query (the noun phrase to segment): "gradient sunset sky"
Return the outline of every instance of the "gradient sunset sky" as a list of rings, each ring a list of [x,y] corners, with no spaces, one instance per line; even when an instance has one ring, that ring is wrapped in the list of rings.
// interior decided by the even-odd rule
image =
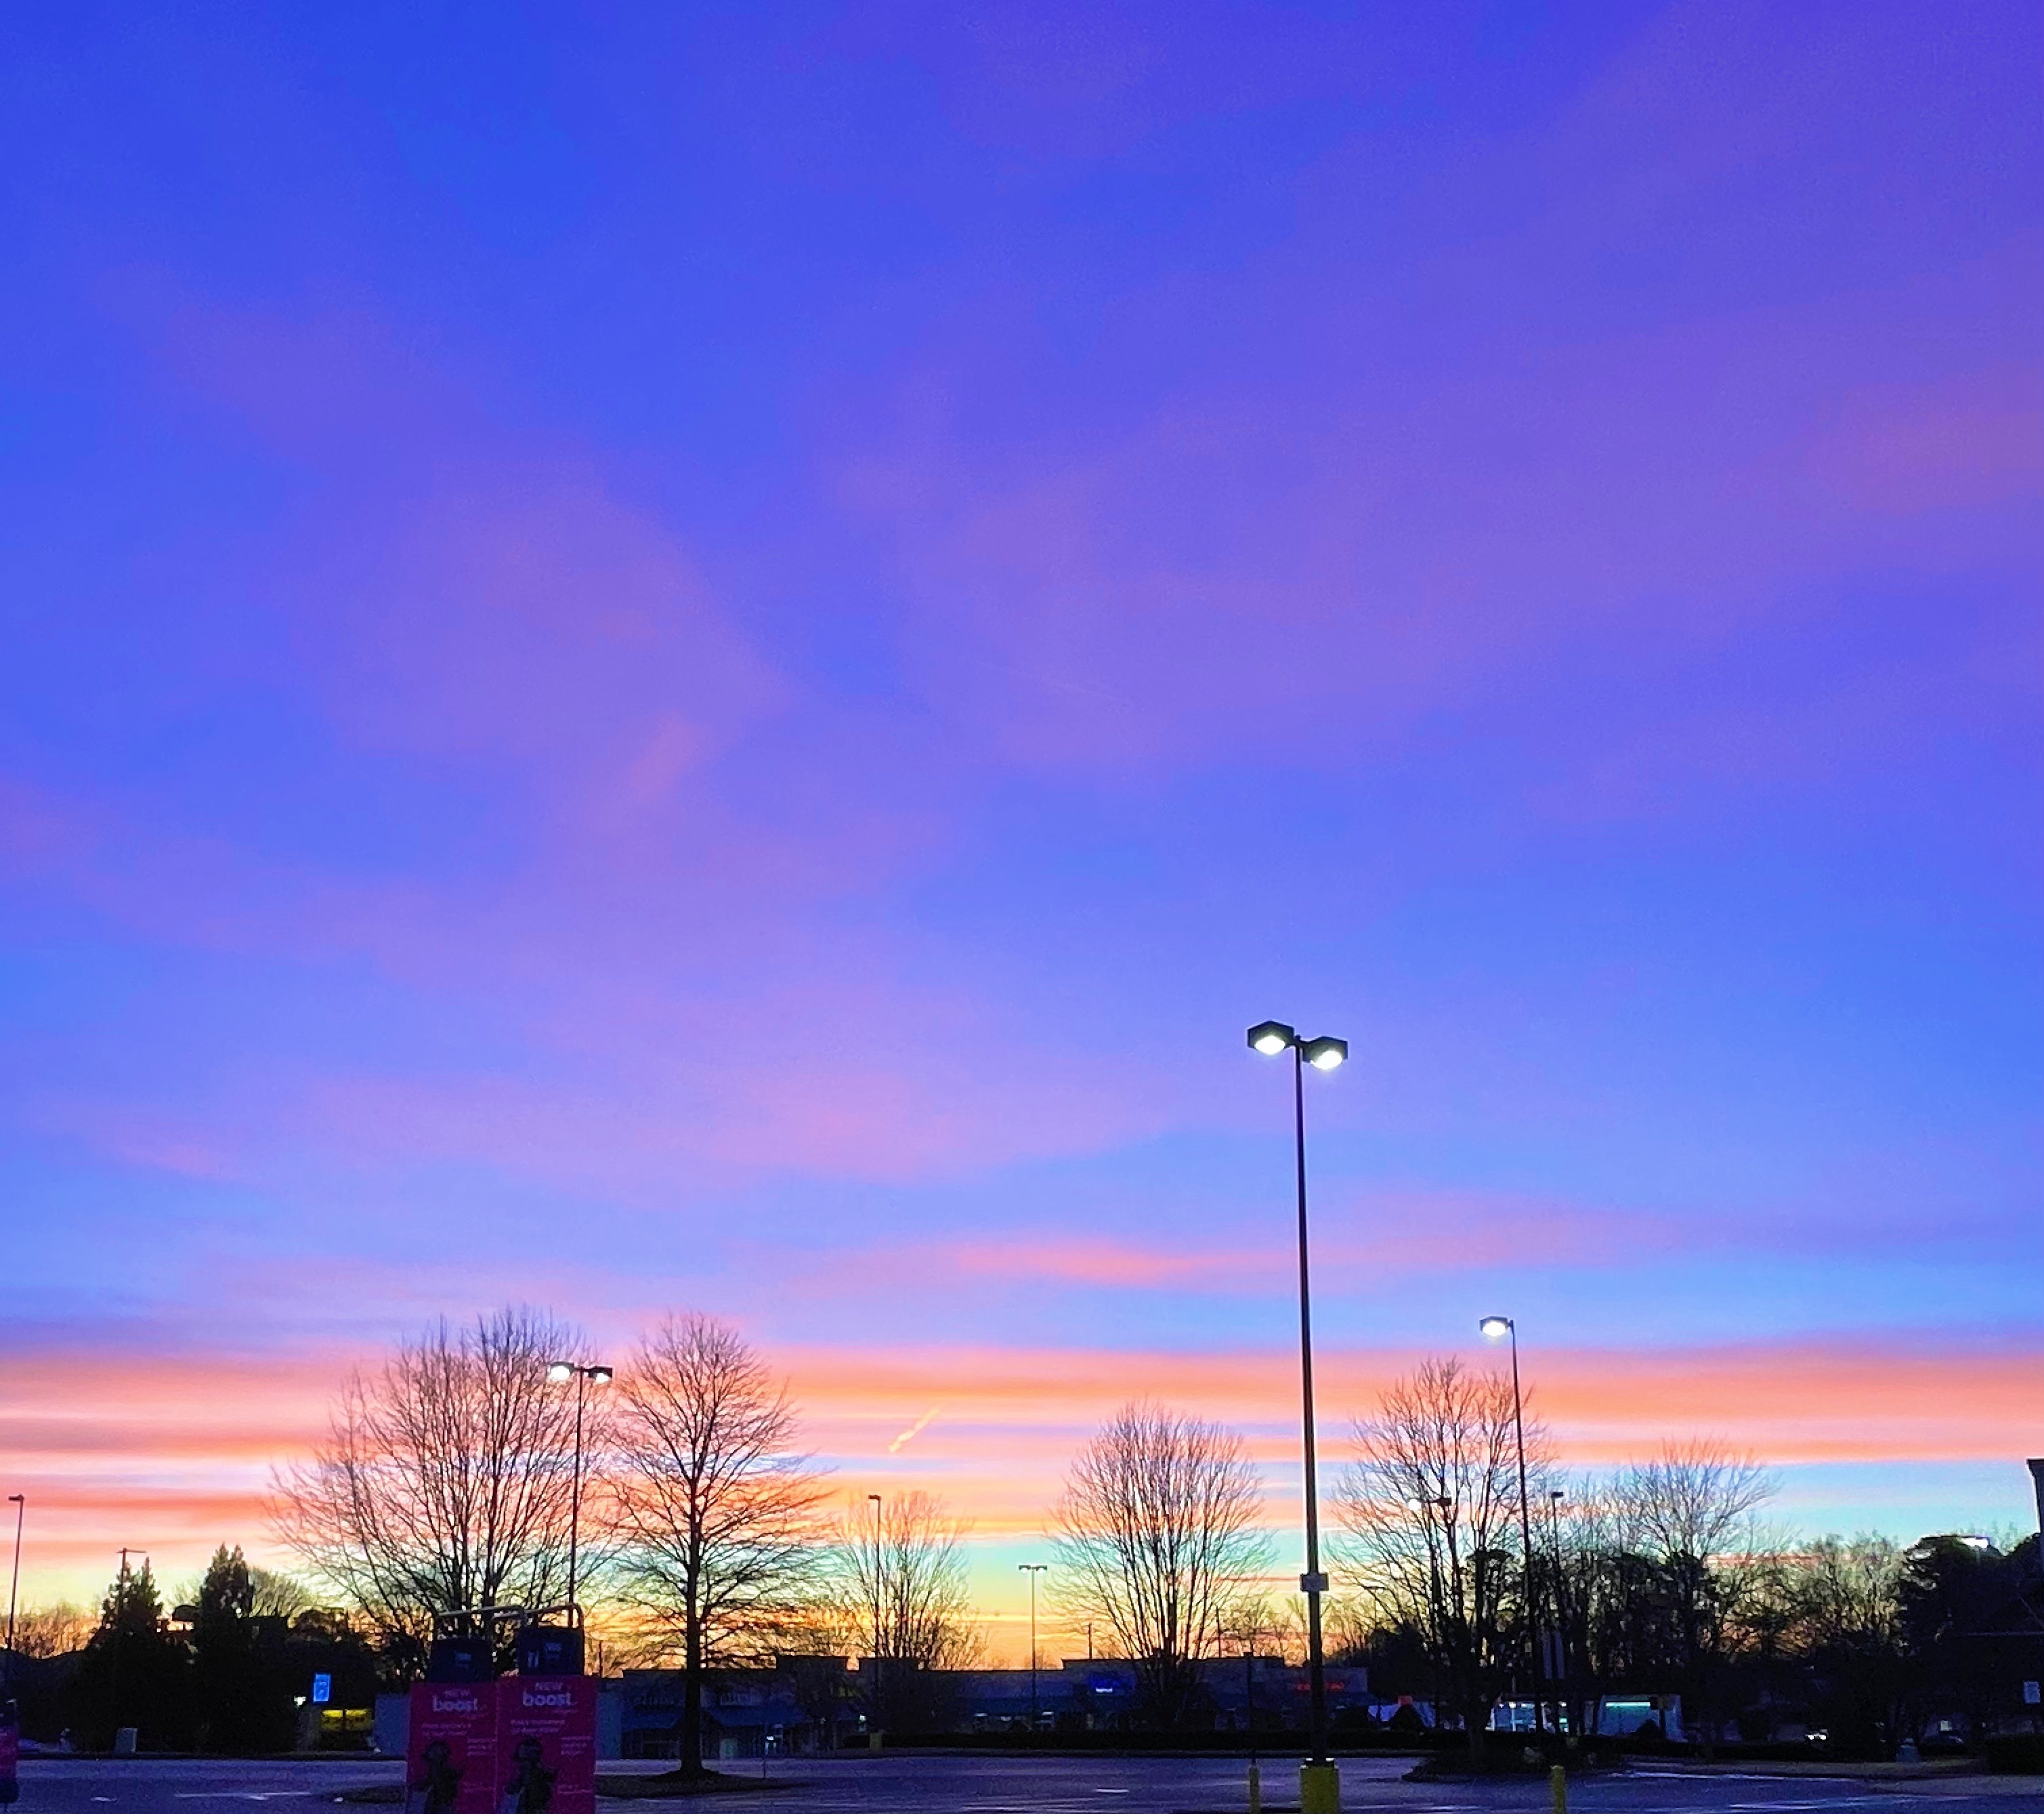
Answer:
[[[425,1319],[524,1299],[581,1320],[611,1359],[665,1308],[730,1316],[787,1369],[847,1493],[928,1485],[978,1520],[983,1597],[1009,1615],[1066,1457],[1101,1415],[1138,1391],[1237,1424],[1269,1470],[1274,1521],[1297,1508],[1288,1076],[1243,1043],[1267,1015],[1350,1039],[1355,1062],[1312,1086],[1326,1444],[1417,1355],[1477,1350],[1479,1314],[1516,1315],[1538,1405],[1582,1468],[1708,1433],[1781,1467],[1780,1515],[1809,1529],[1985,1529],[2030,1516],[2023,1455],[2044,1452],[2044,169],[2035,4],[1304,5],[118,5],[25,3],[0,20],[0,345],[1,1467],[29,1502],[24,1598],[96,1593],[126,1543],[175,1576],[223,1539],[263,1549],[263,1481],[316,1432],[339,1376]]]

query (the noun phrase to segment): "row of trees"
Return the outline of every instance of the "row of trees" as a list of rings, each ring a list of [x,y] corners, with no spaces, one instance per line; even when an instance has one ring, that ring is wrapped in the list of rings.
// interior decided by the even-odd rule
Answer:
[[[828,1480],[802,1451],[786,1389],[736,1331],[710,1318],[682,1316],[660,1324],[617,1371],[617,1384],[586,1412],[581,1443],[590,1459],[581,1505],[584,1577],[603,1607],[608,1639],[624,1655],[678,1664],[685,1675],[680,1745],[686,1769],[698,1756],[705,1672],[778,1655],[854,1654],[876,1659],[865,1699],[875,1723],[914,1725],[936,1717],[937,1672],[970,1662],[979,1648],[965,1571],[964,1526],[930,1495],[912,1492],[838,1509]],[[576,1444],[574,1395],[548,1383],[552,1362],[586,1359],[580,1337],[551,1316],[509,1309],[461,1328],[440,1324],[346,1387],[315,1455],[275,1481],[276,1530],[313,1578],[367,1624],[388,1654],[421,1661],[436,1616],[469,1608],[553,1606],[564,1597]],[[1206,1422],[1138,1404],[1115,1417],[1080,1454],[1054,1520],[1059,1607],[1136,1665],[1147,1716],[1167,1724],[1188,1717],[1198,1695],[1197,1662],[1222,1642],[1270,1562],[1258,1480],[1239,1439]],[[843,1670],[816,1672],[818,1696],[843,1693]]]
[[[1332,1622],[1340,1656],[1370,1663],[1379,1689],[1420,1696],[1477,1732],[1500,1695],[1536,1691],[1575,1710],[1612,1688],[1681,1692],[1694,1720],[1727,1724],[1822,1674],[1857,1712],[1835,1724],[1894,1734],[1956,1664],[1981,1611],[1952,1602],[1980,1554],[1902,1553],[1873,1539],[1789,1548],[1754,1522],[1769,1483],[1750,1462],[1702,1444],[1669,1450],[1585,1493],[1561,1489],[1546,1430],[1525,1426],[1535,1531],[1522,1534],[1510,1385],[1439,1360],[1396,1385],[1357,1435],[1357,1456],[1331,1497],[1343,1593]],[[581,1432],[582,1580],[613,1655],[683,1670],[682,1763],[699,1758],[705,1674],[721,1666],[853,1654],[877,1660],[862,1689],[875,1724],[911,1727],[940,1719],[939,1673],[976,1655],[961,1524],[924,1493],[843,1505],[804,1451],[786,1389],[737,1332],[709,1318],[684,1316],[655,1329],[596,1397]],[[469,1609],[555,1607],[565,1597],[578,1445],[574,1393],[548,1382],[551,1363],[588,1358],[575,1332],[541,1312],[508,1309],[464,1328],[439,1324],[345,1387],[313,1458],[275,1479],[275,1528],[316,1585],[397,1675],[417,1671],[436,1616]],[[1200,1716],[1203,1659],[1286,1635],[1289,1600],[1271,1594],[1260,1484],[1240,1439],[1214,1424],[1137,1402],[1112,1417],[1076,1456],[1051,1518],[1053,1616],[1134,1664],[1142,1718],[1169,1726]],[[797,1687],[820,1720],[847,1691],[844,1670],[797,1666]],[[231,1653],[196,1628],[189,1642],[195,1693],[202,1655]],[[235,1608],[244,1597],[229,1578],[213,1598]]]
[[[1885,1753],[1938,1715],[1971,1737],[2018,1708],[2017,1688],[2044,1658],[2044,1585],[2034,1536],[2004,1554],[1977,1537],[1931,1537],[1906,1549],[1883,1537],[1796,1542],[1762,1520],[1773,1483],[1750,1460],[1705,1442],[1669,1446],[1651,1461],[1619,1469],[1588,1491],[1562,1486],[1548,1434],[1535,1418],[1525,1428],[1535,1530],[1523,1541],[1510,1382],[1443,1360],[1427,1362],[1387,1393],[1377,1417],[1359,1430],[1361,1459],[1344,1483],[1339,1511],[1350,1535],[1346,1558],[1361,1590],[1346,1608],[1345,1653],[1371,1663],[1378,1688],[1427,1695],[1475,1732],[1504,1695],[1545,1700],[1581,1732],[1599,1697],[1617,1692],[1680,1693],[1689,1728],[1708,1739],[1768,1739],[1780,1729],[1819,1729],[1846,1750]]]
[[[281,1750],[294,1743],[299,1701],[315,1669],[339,1678],[343,1693],[364,1693],[375,1678],[375,1658],[343,1618],[313,1608],[291,1578],[249,1566],[240,1549],[221,1547],[186,1601],[167,1611],[148,1558],[131,1569],[125,1555],[94,1620],[70,1607],[53,1608],[17,1621],[17,1654],[71,1665],[58,1672],[37,1671],[21,1687],[30,1728],[67,1729],[87,1747],[106,1748],[118,1728],[134,1726],[155,1746],[230,1752]]]
[[[582,1594],[601,1604],[607,1641],[624,1656],[683,1670],[682,1767],[697,1768],[706,1672],[789,1653],[855,1652],[882,1659],[884,1698],[870,1709],[875,1720],[926,1717],[916,1697],[931,1671],[967,1661],[974,1648],[961,1526],[927,1494],[897,1495],[876,1520],[836,1510],[829,1482],[799,1447],[795,1413],[783,1385],[736,1331],[707,1316],[675,1316],[655,1328],[618,1369],[615,1388],[590,1401],[578,1439],[575,1396],[549,1382],[554,1362],[587,1361],[582,1338],[551,1316],[511,1309],[459,1329],[442,1323],[347,1387],[315,1455],[275,1481],[276,1531],[314,1579],[357,1612],[389,1655],[421,1662],[436,1616],[484,1608],[556,1608],[565,1597],[577,1455],[590,1457],[581,1496]],[[841,1694],[843,1670],[813,1672],[819,1696]]]

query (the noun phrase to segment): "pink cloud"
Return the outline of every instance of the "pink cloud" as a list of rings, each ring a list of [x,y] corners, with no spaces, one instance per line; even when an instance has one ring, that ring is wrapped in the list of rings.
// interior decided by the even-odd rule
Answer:
[[[1705,1236],[1692,1223],[1627,1206],[1603,1207],[1502,1193],[1406,1189],[1366,1194],[1324,1190],[1316,1211],[1315,1270],[1324,1287],[1335,1291],[1393,1278],[1464,1270],[1484,1262],[1529,1231],[1537,1232],[1542,1252],[1552,1264],[1636,1263],[1643,1255],[1669,1251],[1721,1236],[1721,1228]],[[842,1282],[847,1266],[858,1276],[917,1276],[938,1289],[962,1273],[967,1279],[1038,1280],[1100,1288],[1264,1296],[1293,1278],[1296,1261],[1281,1233],[1253,1248],[1210,1242],[1180,1246],[1037,1228],[1027,1236],[882,1249],[832,1259],[831,1277]],[[1358,1227],[1369,1232],[1360,1239],[1346,1231]]]
[[[172,369],[274,455],[316,465],[324,481],[271,546],[236,553],[244,587],[271,600],[287,631],[290,674],[351,758],[394,753],[423,790],[451,786],[450,834],[490,847],[490,861],[383,867],[318,861],[164,820],[146,796],[61,799],[16,788],[0,819],[37,884],[156,940],[245,957],[371,963],[384,978],[526,1042],[526,1074],[336,1075],[270,1064],[213,1117],[112,1101],[45,1104],[45,1124],[98,1133],[123,1159],[254,1175],[279,1143],[294,1139],[332,1151],[526,1164],[546,1178],[659,1184],[708,1166],[910,1176],[1041,1151],[1084,1150],[1147,1124],[1107,1066],[1030,1051],[1007,1016],[958,982],[911,980],[924,955],[890,923],[843,917],[841,905],[918,873],[946,836],[938,773],[894,735],[834,719],[745,636],[682,537],[555,436],[507,432],[367,312],[254,313],[158,295],[159,334]],[[735,1062],[737,1029],[801,1051],[801,1065]],[[934,1043],[993,1055],[964,1074]]]
[[[1841,400],[1835,425],[1815,438],[1810,459],[1819,477],[1858,508],[1892,515],[1995,505],[2012,499],[2034,500],[2044,494],[2044,372],[2032,366],[2011,364],[1928,384],[1859,388]]]

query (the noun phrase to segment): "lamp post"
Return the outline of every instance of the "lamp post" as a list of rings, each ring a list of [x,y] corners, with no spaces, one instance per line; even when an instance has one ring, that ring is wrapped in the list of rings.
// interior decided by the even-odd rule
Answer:
[[[1455,1497],[1440,1495],[1432,1502],[1440,1514],[1448,1562],[1447,1613],[1443,1621],[1443,1669],[1449,1679],[1451,1695],[1459,1693],[1463,1679],[1461,1662],[1466,1658],[1473,1662],[1474,1645],[1456,1533],[1458,1505]]]
[[[578,1627],[581,1615],[577,1597],[578,1585],[579,1501],[583,1462],[584,1409],[586,1389],[589,1385],[605,1385],[613,1378],[613,1371],[607,1364],[585,1364],[558,1359],[549,1365],[547,1377],[551,1384],[564,1384],[573,1378],[576,1389],[574,1461],[571,1485],[571,1548],[568,1571],[567,1602],[571,1620]]]
[[[17,1508],[17,1532],[13,1551],[6,1631],[7,1674],[10,1684],[13,1658],[19,1569],[25,1507],[25,1494],[15,1493],[8,1496],[8,1501]]]
[[[1415,1496],[1406,1500],[1407,1508],[1419,1516],[1427,1551],[1431,1596],[1429,1608],[1429,1624],[1435,1678],[1435,1700],[1440,1700],[1439,1681],[1444,1673],[1448,1615],[1440,1566],[1439,1548],[1435,1535],[1433,1517],[1436,1510],[1445,1513],[1451,1508],[1452,1501],[1444,1497]]]
[[[873,1576],[873,1636],[874,1669],[869,1741],[881,1730],[881,1693],[882,1684],[882,1631],[884,1553],[882,1495],[870,1493],[867,1497],[873,1508],[874,1539]]]
[[[1327,1751],[1327,1708],[1320,1601],[1327,1584],[1319,1559],[1316,1457],[1312,1378],[1303,1071],[1308,1064],[1323,1072],[1335,1069],[1347,1058],[1347,1042],[1329,1036],[1303,1040],[1291,1026],[1273,1020],[1249,1028],[1247,1043],[1266,1057],[1291,1050],[1294,1060],[1295,1132],[1306,1569],[1300,1581],[1308,1610],[1311,1755],[1301,1774],[1301,1814],[1331,1814],[1339,1807],[1339,1780]]]
[[[1539,1606],[1535,1587],[1520,1381],[1515,1320],[1510,1317],[1493,1315],[1481,1319],[1479,1330],[1488,1339],[1510,1339],[1523,1555],[1535,1678],[1535,1732],[1546,1732],[1543,1693],[1545,1671],[1539,1643]]]
[[[1038,1730],[1039,1712],[1036,1606],[1037,1579],[1049,1565],[1039,1564],[1019,1564],[1018,1571],[1028,1574],[1030,1589],[1030,1633],[1031,1730],[1033,1739]]]
[[[1554,1642],[1556,1728],[1558,1734],[1572,1718],[1573,1709],[1569,1701],[1570,1678],[1567,1666],[1566,1628],[1567,1617],[1564,1593],[1565,1578],[1558,1527],[1559,1510],[1566,1494],[1558,1488],[1548,1493],[1550,1516]]]

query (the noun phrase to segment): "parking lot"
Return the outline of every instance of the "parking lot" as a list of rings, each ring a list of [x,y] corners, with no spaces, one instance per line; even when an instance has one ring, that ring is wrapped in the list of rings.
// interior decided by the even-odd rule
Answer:
[[[763,1785],[685,1805],[816,1810],[817,1814],[1239,1814],[1247,1807],[1243,1759],[886,1754],[776,1761]],[[232,1803],[336,1803],[355,1790],[397,1788],[402,1773],[391,1761],[44,1758],[22,1762],[22,1814],[232,1814]],[[2044,1779],[1964,1776],[1898,1781],[1640,1770],[1573,1783],[1570,1805],[1581,1814],[1828,1814],[1828,1810],[1891,1809],[1893,1814],[2044,1814]],[[1548,1802],[1543,1781],[1410,1785],[1400,1780],[1411,1759],[1374,1757],[1343,1760],[1343,1808],[1354,1814],[1391,1809],[1400,1814],[1543,1814]],[[1281,1759],[1264,1767],[1266,1808],[1296,1804],[1296,1762]],[[683,1803],[606,1801],[613,1814],[679,1808]],[[756,1766],[725,1766],[732,1775],[756,1777]],[[606,1774],[663,1767],[605,1765]]]

